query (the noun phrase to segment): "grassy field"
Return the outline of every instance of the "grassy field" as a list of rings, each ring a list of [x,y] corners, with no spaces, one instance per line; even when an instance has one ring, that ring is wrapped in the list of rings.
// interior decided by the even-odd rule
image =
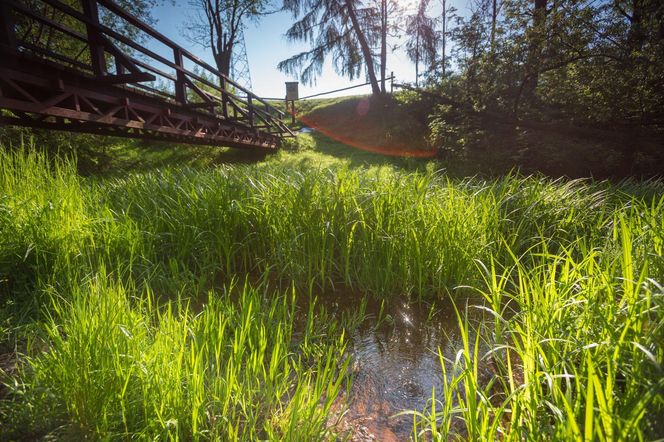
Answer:
[[[439,358],[448,383],[445,391],[433,391],[429,408],[412,411],[414,439],[467,439],[648,440],[664,437],[664,184],[658,181],[617,183],[561,180],[513,175],[494,179],[454,178],[437,163],[387,159],[367,153],[357,153],[318,135],[305,135],[292,153],[285,151],[254,164],[139,167],[121,174],[81,177],[71,161],[37,152],[34,148],[0,152],[0,423],[0,439],[102,439],[335,440],[333,403],[353,382],[347,346],[349,333],[365,318],[360,297],[354,314],[338,316],[315,300],[352,292],[389,301],[413,299],[440,305],[475,293],[483,299],[477,307],[488,314],[478,333],[472,333],[460,308],[458,333],[466,338],[455,359]],[[486,381],[477,371],[480,363],[490,363],[494,374]]]

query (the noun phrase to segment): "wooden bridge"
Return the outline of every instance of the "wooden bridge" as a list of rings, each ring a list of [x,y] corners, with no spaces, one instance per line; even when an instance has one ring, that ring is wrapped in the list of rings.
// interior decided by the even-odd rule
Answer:
[[[57,130],[224,146],[272,149],[279,147],[282,137],[293,134],[281,120],[284,115],[265,101],[223,75],[216,69],[181,47],[110,0],[80,0],[78,7],[55,0],[0,0],[0,123]]]

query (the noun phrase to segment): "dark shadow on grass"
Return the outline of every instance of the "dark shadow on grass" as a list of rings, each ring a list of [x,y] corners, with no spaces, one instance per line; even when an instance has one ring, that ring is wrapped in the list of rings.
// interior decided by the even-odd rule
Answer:
[[[198,168],[210,167],[222,164],[248,164],[260,162],[268,158],[271,152],[264,149],[240,148],[230,148],[219,146],[179,144],[174,143],[85,134],[69,133],[60,131],[36,130],[24,128],[2,127],[0,131],[0,148],[15,150],[35,149],[46,153],[50,158],[67,157],[76,159],[78,174],[85,176],[121,176],[131,172],[145,172],[159,168],[188,166]]]
[[[231,148],[213,146],[177,144],[162,142],[140,142],[123,140],[111,148],[98,151],[77,152],[79,173],[82,175],[111,176],[123,175],[130,172],[145,172],[159,168],[176,167],[191,167],[200,168],[211,167],[223,164],[249,164],[264,161],[270,154],[264,150]]]

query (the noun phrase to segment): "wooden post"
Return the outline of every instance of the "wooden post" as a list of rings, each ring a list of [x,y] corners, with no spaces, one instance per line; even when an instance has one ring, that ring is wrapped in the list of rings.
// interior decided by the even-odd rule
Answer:
[[[292,124],[295,124],[295,101],[299,99],[299,82],[286,82],[286,112],[288,112],[288,101],[291,101],[291,117]]]
[[[391,90],[391,92],[389,93],[393,94],[394,86],[394,74],[392,70],[390,78],[391,82],[390,84]]]
[[[186,104],[187,100],[186,93],[186,78],[183,65],[183,58],[182,49],[178,47],[173,48],[174,54],[174,60],[175,64],[179,69],[176,70],[175,92],[176,100],[179,104]]]
[[[116,68],[116,75],[120,75],[125,74],[126,70],[125,68],[120,62],[116,56],[115,64]]]
[[[228,117],[228,106],[227,89],[227,84],[225,76],[221,75],[220,76],[220,83],[222,91],[221,94],[222,94],[221,99],[222,97],[222,113],[224,118],[227,119]]]
[[[285,99],[284,117],[285,118],[287,117],[289,110],[289,101],[287,96]]]
[[[14,51],[17,45],[16,43],[15,26],[13,14],[8,4],[0,1],[0,44],[9,50]]]
[[[94,24],[86,24],[88,42],[90,47],[92,69],[96,77],[103,77],[106,73],[106,63],[104,53],[104,47],[100,32],[98,27],[100,23],[98,7],[96,0],[82,0],[83,12]]]
[[[249,124],[253,129],[254,123],[254,111],[252,101],[252,97],[250,93],[247,93],[248,110]]]

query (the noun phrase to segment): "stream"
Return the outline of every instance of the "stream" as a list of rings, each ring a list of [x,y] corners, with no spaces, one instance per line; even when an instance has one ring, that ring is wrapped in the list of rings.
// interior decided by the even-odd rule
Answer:
[[[394,301],[385,305],[381,315],[380,303],[367,303],[368,319],[351,335],[349,351],[352,361],[353,384],[347,397],[342,398],[348,410],[334,426],[343,433],[351,434],[350,441],[401,441],[411,439],[413,434],[413,419],[411,415],[394,415],[407,410],[422,411],[429,406],[434,388],[437,400],[441,399],[444,386],[439,349],[444,357],[453,360],[458,350],[463,348],[456,314],[450,301],[442,309],[438,306],[434,309],[421,304]],[[482,315],[480,309],[468,308],[469,320],[475,326],[480,323]],[[479,367],[480,371],[489,374],[488,367]],[[458,308],[463,311],[465,303],[459,303]],[[470,305],[477,302],[469,301]]]

